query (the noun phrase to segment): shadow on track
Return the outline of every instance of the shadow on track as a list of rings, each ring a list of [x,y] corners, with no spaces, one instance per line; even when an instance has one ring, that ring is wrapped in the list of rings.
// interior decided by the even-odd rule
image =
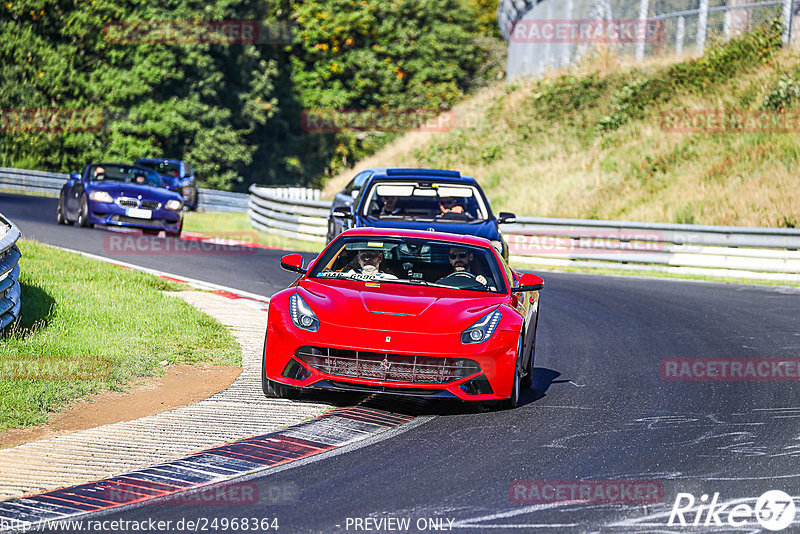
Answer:
[[[496,411],[496,407],[482,403],[473,403],[447,398],[443,399],[435,398],[407,397],[396,395],[368,394],[341,392],[330,392],[311,390],[307,390],[302,393],[301,401],[330,403],[337,407],[359,406],[378,409],[400,414],[415,416],[433,415],[440,416],[449,416],[486,413]],[[545,368],[534,368],[533,387],[521,392],[519,406],[524,406],[535,402],[545,397],[548,389],[554,383],[570,382],[566,380],[554,380],[562,375],[556,371]]]

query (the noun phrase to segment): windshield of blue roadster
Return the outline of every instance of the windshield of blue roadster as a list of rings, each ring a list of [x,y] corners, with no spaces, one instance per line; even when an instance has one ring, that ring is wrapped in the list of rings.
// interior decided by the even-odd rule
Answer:
[[[445,287],[473,291],[496,292],[507,292],[499,263],[492,249],[434,240],[354,236],[337,240],[315,263],[308,277],[320,279],[338,279]]]
[[[136,166],[101,164],[97,164],[90,167],[88,174],[88,181],[93,182],[123,182],[138,185],[144,185],[154,187],[162,187],[161,177],[152,170]]]

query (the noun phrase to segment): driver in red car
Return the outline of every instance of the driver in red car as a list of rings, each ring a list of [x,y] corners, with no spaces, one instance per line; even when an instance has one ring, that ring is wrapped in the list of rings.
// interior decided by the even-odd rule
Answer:
[[[492,290],[496,290],[494,287],[489,285],[489,282],[483,274],[477,274],[473,273],[474,254],[466,249],[458,247],[451,247],[449,251],[449,261],[454,270],[450,275],[460,272],[464,272],[472,274],[474,276],[476,281]]]

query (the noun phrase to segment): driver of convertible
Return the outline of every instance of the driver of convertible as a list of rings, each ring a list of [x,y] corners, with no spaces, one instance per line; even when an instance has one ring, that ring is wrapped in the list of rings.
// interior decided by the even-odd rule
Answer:
[[[474,260],[474,254],[465,248],[457,247],[450,247],[449,252],[449,261],[454,271],[449,276],[459,272],[464,272],[473,274],[477,282],[494,290],[494,288],[489,286],[489,283],[487,279],[484,275],[480,274],[475,275],[472,272]]]
[[[387,280],[394,280],[398,279],[395,275],[381,271],[380,267],[384,259],[384,255],[382,250],[359,250],[357,254],[356,259],[360,267],[359,269],[352,269],[346,273],[349,275],[360,274],[378,280],[382,279]]]

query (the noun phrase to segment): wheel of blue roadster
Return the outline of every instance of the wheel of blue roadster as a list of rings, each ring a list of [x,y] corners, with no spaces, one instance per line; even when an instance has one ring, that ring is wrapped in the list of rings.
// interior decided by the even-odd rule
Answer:
[[[71,221],[67,220],[64,214],[64,201],[63,196],[60,196],[57,208],[57,215],[56,213],[57,224],[64,225],[71,224]]]
[[[81,196],[80,203],[80,207],[77,222],[80,227],[93,227],[94,225],[88,221],[88,203],[85,194]]]

